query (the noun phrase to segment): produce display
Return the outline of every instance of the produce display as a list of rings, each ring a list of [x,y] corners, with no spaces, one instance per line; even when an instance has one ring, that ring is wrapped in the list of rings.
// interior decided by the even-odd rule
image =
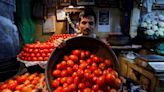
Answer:
[[[6,81],[0,84],[0,92],[37,92],[39,90],[43,90],[46,85],[45,82],[45,78],[44,73],[36,73],[38,72],[32,73],[26,72],[26,73],[21,75],[17,75],[17,76]]]
[[[54,45],[55,40],[59,39],[60,38],[67,39],[67,38],[75,36],[75,34],[55,34],[53,35],[49,38],[47,42],[43,43],[40,43],[38,40],[36,43],[30,44],[26,44],[23,49],[19,54],[19,56],[18,54],[19,59],[27,61],[47,61],[51,53],[55,47],[55,43]]]
[[[144,32],[142,33],[145,35],[146,39],[153,39],[151,40],[159,39],[163,39],[164,37],[164,15],[161,14],[149,13],[143,16],[143,20],[141,21],[140,26]]]
[[[22,62],[26,64],[25,65],[28,67],[29,66],[37,65],[37,64],[41,66],[43,68],[44,68],[47,62],[49,57],[54,49],[55,49],[56,45],[58,39],[63,39],[65,40],[71,37],[76,36],[75,34],[55,34],[51,36],[46,42],[42,43],[38,41],[34,43],[30,44],[26,44],[23,48],[21,52],[19,54],[17,58],[17,60]]]
[[[51,53],[55,47],[53,43],[48,42],[44,43],[36,42],[37,43],[30,44],[26,44],[23,49],[19,54],[18,56],[21,60],[32,61],[47,61]]]
[[[75,49],[76,50],[72,50],[71,53],[68,54],[64,56],[60,63],[57,64],[55,68],[52,72],[53,79],[51,85],[52,88],[53,86],[53,92],[116,92],[116,90],[119,90],[122,82],[121,81],[120,77],[117,72],[113,69],[112,68],[112,61],[109,60],[98,56],[90,52],[89,50]]]

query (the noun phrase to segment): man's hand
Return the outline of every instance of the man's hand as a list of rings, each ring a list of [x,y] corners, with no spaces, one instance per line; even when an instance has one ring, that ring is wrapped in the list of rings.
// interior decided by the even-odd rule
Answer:
[[[62,48],[60,47],[64,46],[65,42],[63,38],[59,38],[57,39],[53,42],[55,46],[56,47]]]

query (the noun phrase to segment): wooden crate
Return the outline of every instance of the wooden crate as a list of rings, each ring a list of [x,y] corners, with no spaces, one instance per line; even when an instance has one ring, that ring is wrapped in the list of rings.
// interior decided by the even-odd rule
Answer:
[[[138,84],[143,85],[148,92],[155,92],[155,88],[157,83],[157,78],[154,73],[147,70],[146,69],[135,64],[133,60],[130,60],[124,57],[119,57],[121,71],[121,75],[122,75],[131,79],[138,83]]]

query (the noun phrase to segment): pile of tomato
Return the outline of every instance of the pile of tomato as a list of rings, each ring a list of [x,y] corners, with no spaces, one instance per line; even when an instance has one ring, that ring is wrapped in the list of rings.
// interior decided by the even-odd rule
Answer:
[[[22,75],[19,75],[14,78],[8,80],[0,84],[0,92],[38,92],[36,91],[42,88],[44,88],[45,84],[45,78],[44,73],[36,73],[38,72],[32,73],[28,73],[28,72]]]
[[[52,52],[55,47],[53,43],[49,42],[44,43],[40,43],[38,40],[36,43],[30,44],[26,44],[23,49],[19,54],[18,56],[21,60],[30,61],[47,61]]]
[[[65,39],[76,36],[76,34],[53,34],[48,40],[48,42],[52,42],[57,39],[61,38]]]
[[[53,79],[51,85],[53,88],[53,92],[116,92],[116,90],[119,90],[122,82],[121,81],[120,77],[117,72],[113,69],[112,68],[112,61],[108,59],[105,59],[96,55],[92,53],[88,50],[84,50],[76,49],[74,50],[72,50],[70,54],[64,56],[61,62],[56,65],[52,72]]]

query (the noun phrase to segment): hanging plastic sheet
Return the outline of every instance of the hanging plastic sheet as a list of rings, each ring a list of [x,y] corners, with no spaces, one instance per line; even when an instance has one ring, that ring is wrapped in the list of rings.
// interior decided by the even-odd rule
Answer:
[[[33,43],[34,41],[35,26],[34,23],[31,18],[31,0],[17,0],[17,6],[16,19],[17,21],[18,29],[20,32],[21,38],[22,36],[23,45],[27,43]]]

